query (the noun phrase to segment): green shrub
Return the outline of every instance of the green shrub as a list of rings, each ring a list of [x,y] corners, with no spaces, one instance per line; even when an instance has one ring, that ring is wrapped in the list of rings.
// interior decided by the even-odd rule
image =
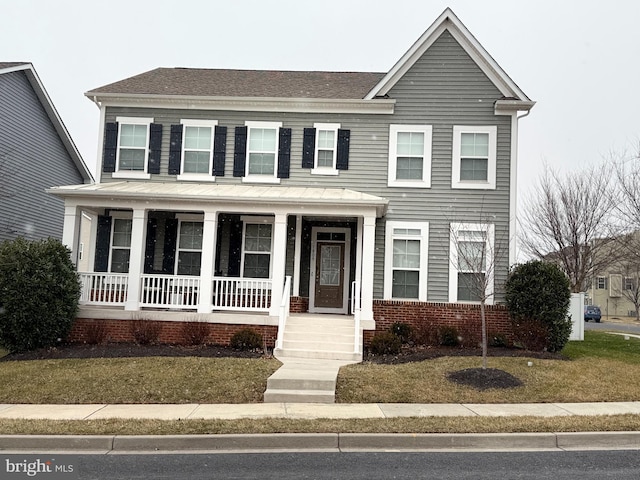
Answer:
[[[410,325],[406,323],[402,322],[394,322],[390,328],[390,332],[400,338],[401,342],[404,344],[408,343],[411,336],[412,329]]]
[[[0,244],[0,330],[0,344],[10,351],[22,351],[55,345],[65,338],[70,331],[77,313],[80,288],[78,277],[73,264],[70,259],[70,251],[57,240],[51,239],[31,242],[21,238]]]
[[[390,332],[379,332],[374,335],[371,342],[370,351],[375,355],[382,355],[389,354],[394,355],[400,353],[402,343],[399,337]]]
[[[531,351],[542,351],[547,350],[550,343],[550,334],[547,325],[542,322],[533,319],[521,318],[523,319],[514,320],[513,325],[514,341],[516,346]]]
[[[506,302],[516,329],[521,329],[518,325],[531,321],[541,322],[548,334],[543,350],[554,352],[560,351],[569,339],[572,327],[571,320],[567,316],[570,300],[570,284],[568,278],[556,265],[539,261],[533,261],[517,266],[512,270],[505,285],[506,297]],[[528,325],[524,328],[534,332],[541,330]]]
[[[458,332],[456,328],[452,326],[440,326],[438,329],[438,341],[439,345],[446,346],[458,346],[460,342],[460,337]]]
[[[252,328],[243,328],[237,332],[231,337],[230,344],[232,348],[240,350],[257,350],[262,349],[263,341],[261,335]]]

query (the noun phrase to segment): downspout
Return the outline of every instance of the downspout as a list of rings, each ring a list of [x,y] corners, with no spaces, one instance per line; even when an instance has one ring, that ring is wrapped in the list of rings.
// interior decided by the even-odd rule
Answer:
[[[510,209],[511,213],[510,226],[510,234],[512,238],[511,244],[509,250],[509,262],[510,266],[516,264],[518,259],[517,226],[517,169],[519,120],[529,115],[531,110],[527,110],[523,115],[518,116],[517,111],[512,115],[512,130],[511,134],[512,142],[512,150],[511,154],[512,158],[511,173],[511,200]]]

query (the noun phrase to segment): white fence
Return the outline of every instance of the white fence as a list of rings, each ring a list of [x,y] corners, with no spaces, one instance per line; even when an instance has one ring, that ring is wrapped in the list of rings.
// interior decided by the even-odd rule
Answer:
[[[87,304],[104,306],[109,305],[124,305],[127,299],[128,283],[128,274],[104,273],[80,273],[81,289],[80,304]]]

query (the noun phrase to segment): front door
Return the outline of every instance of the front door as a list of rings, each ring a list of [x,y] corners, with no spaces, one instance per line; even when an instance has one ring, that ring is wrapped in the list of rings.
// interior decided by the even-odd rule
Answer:
[[[347,313],[348,300],[349,258],[349,229],[340,229],[316,228],[313,233],[311,276],[310,311],[322,313]]]

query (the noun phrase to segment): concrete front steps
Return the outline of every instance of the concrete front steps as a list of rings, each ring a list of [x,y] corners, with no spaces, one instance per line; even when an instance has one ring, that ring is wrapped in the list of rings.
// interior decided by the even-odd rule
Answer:
[[[354,354],[354,322],[353,317],[338,315],[304,315],[289,316],[283,337],[283,347],[274,350],[274,355],[284,365],[269,378],[264,396],[264,403],[284,402],[291,403],[334,403],[337,374],[341,366],[362,361],[362,354]]]

